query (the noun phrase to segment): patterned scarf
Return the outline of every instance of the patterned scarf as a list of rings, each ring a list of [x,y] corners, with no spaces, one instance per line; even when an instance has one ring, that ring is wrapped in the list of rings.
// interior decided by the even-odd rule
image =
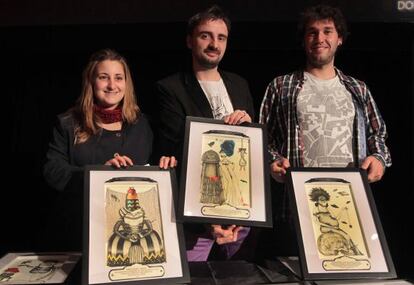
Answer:
[[[116,109],[112,110],[107,110],[102,108],[102,107],[95,105],[94,106],[94,110],[95,114],[97,114],[104,124],[109,124],[121,121],[123,120],[122,117],[122,109],[119,105]]]

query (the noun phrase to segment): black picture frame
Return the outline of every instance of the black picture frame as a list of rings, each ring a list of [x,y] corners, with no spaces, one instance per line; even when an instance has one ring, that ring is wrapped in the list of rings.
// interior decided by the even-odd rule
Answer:
[[[299,257],[302,276],[305,280],[343,279],[389,279],[397,277],[394,266],[369,184],[365,170],[354,168],[290,168],[287,172],[286,186],[288,191],[298,239]]]
[[[220,120],[187,116],[186,120],[185,139],[184,144],[177,217],[178,221],[218,224],[234,224],[246,226],[267,227],[272,227],[269,166],[267,148],[267,137],[266,128],[261,124],[248,123],[240,125],[229,125]]]
[[[186,283],[190,281],[184,242],[184,238],[182,225],[176,222],[175,204],[177,188],[176,178],[174,169],[165,170],[155,166],[134,166],[118,169],[108,166],[97,165],[85,167],[84,226],[82,284],[107,284],[112,283],[125,285],[132,284],[159,284]]]

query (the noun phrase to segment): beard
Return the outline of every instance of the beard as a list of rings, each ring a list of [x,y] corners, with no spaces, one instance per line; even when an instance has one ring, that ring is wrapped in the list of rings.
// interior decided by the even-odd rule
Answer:
[[[330,63],[334,60],[334,55],[333,53],[326,56],[308,56],[307,61],[309,65],[313,67],[318,68],[322,67]]]
[[[324,66],[333,62],[335,56],[336,50],[337,49],[332,49],[334,50],[330,50],[328,53],[318,54],[308,53],[307,56],[307,61],[309,65],[316,68],[320,68]]]
[[[220,59],[215,60],[211,60],[204,58],[202,58],[198,60],[198,64],[203,67],[207,69],[211,69],[215,68],[219,65],[220,61]]]
[[[195,59],[199,65],[207,69],[211,69],[216,68],[219,64],[222,58],[221,53],[220,53],[216,50],[207,48],[202,53],[195,56]],[[208,52],[218,52],[218,57],[217,57],[214,59],[209,58],[205,53],[207,53]]]

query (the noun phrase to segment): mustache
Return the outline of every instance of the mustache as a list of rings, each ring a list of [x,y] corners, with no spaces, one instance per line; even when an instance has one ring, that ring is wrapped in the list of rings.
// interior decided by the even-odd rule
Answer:
[[[219,48],[217,48],[213,46],[208,46],[205,50],[204,48],[204,52],[213,52],[220,53],[220,52]]]

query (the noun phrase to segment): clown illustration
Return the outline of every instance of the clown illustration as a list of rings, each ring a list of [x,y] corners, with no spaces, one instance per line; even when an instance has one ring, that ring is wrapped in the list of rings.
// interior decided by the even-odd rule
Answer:
[[[135,264],[149,264],[165,262],[165,254],[162,240],[158,232],[154,229],[151,221],[147,218],[143,207],[141,207],[137,192],[134,187],[130,186],[126,193],[125,206],[119,209],[119,218],[113,227],[113,232],[108,241],[108,246],[107,265],[112,267],[117,266],[127,266]],[[115,199],[115,194],[111,194],[111,199],[120,200],[119,198]]]

